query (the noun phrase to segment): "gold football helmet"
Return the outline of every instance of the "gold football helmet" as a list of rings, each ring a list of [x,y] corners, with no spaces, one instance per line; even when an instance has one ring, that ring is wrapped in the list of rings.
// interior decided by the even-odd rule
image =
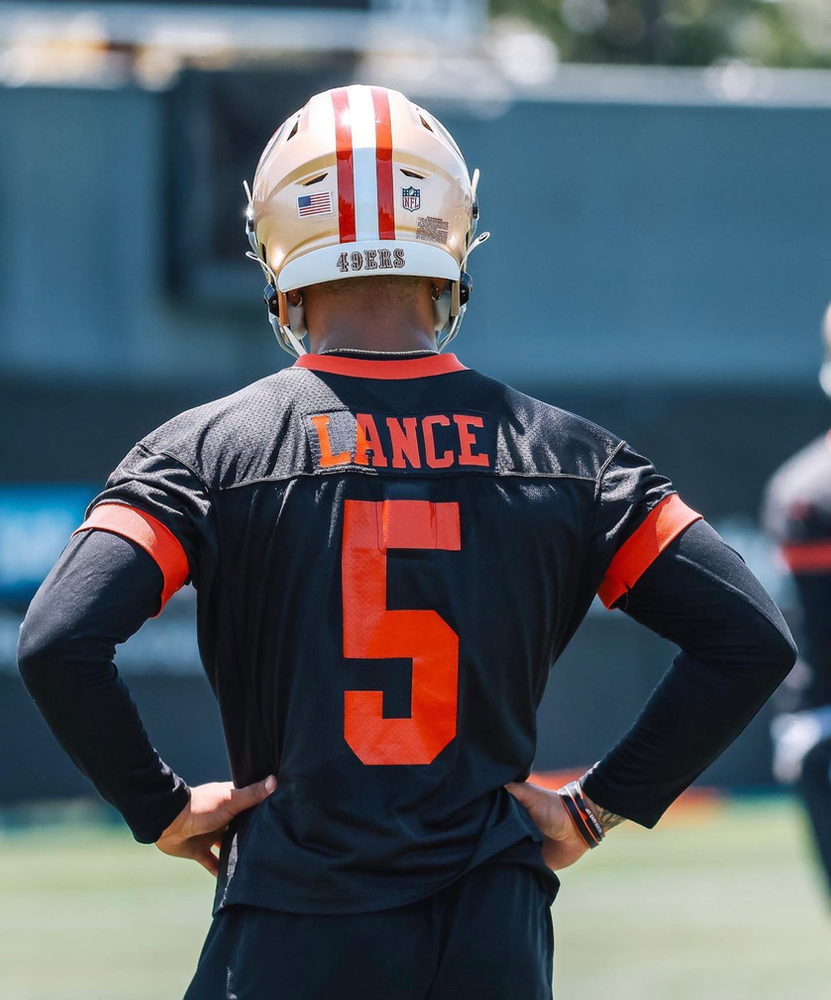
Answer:
[[[473,283],[464,269],[470,252],[490,235],[485,233],[474,240],[479,211],[476,193],[478,170],[471,177],[456,141],[436,118],[395,90],[355,85],[319,93],[278,128],[262,153],[248,197],[246,229],[251,247],[249,255],[260,263],[268,282],[265,293],[271,323],[280,345],[293,354],[306,353],[301,341],[306,332],[302,306],[290,306],[286,293],[313,284],[375,274],[396,274],[448,279],[447,290],[436,305],[436,326],[440,350],[457,334]]]

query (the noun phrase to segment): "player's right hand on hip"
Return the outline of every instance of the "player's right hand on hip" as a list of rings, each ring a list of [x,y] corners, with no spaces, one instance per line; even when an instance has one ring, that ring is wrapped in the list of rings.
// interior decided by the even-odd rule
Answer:
[[[545,837],[542,850],[543,859],[551,870],[558,870],[569,866],[579,860],[589,849],[570,818],[560,795],[556,792],[550,791],[526,781],[509,783],[505,787],[526,809],[535,825]]]
[[[273,774],[266,779],[243,788],[237,788],[230,782],[218,782],[192,787],[190,802],[164,832],[155,845],[168,855],[196,860],[216,877],[219,869],[218,856],[215,852],[231,820],[240,813],[258,804],[271,795],[277,786],[277,778]]]

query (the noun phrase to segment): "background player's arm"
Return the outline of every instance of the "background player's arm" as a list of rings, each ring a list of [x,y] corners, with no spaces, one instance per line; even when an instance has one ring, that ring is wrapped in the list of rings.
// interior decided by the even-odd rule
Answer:
[[[797,562],[790,565],[793,583],[793,591],[798,617],[795,628],[800,639],[800,659],[804,661],[810,672],[808,677],[802,676],[801,707],[813,708],[831,704],[831,603],[831,536],[825,544],[826,564],[808,569]],[[787,562],[788,556],[787,548],[783,547],[782,554]]]
[[[105,531],[94,530],[74,536],[32,602],[21,630],[17,659],[23,680],[58,742],[106,800],[121,812],[138,842],[155,843],[167,853],[193,858],[216,874],[213,845],[232,816],[264,799],[276,785],[273,780],[237,790],[228,782],[190,788],[167,767],[149,741],[135,705],[114,663],[114,650],[160,609],[163,582],[161,571],[152,558],[134,542]]]
[[[816,443],[783,467],[772,480],[766,494],[763,511],[763,521],[766,532],[778,547],[781,560],[791,574],[796,623],[800,637],[800,665],[786,687],[778,707],[783,712],[808,711],[831,705],[831,615],[827,612],[831,604],[831,505],[827,497],[831,475],[831,455],[826,438],[817,447]]]
[[[809,795],[816,786],[822,799],[827,799],[828,782],[822,752],[813,753],[815,747],[831,738],[831,545],[831,505],[828,494],[831,481],[831,454],[828,437],[824,436],[787,462],[773,477],[766,491],[763,507],[763,524],[768,535],[778,547],[781,561],[791,574],[791,609],[800,642],[800,654],[797,666],[785,683],[777,698],[778,718],[774,720],[771,731],[774,744],[773,771],[778,780],[788,783],[799,782],[803,774],[803,765],[810,754],[809,772],[813,773],[816,759],[817,784],[810,778],[803,788]]]

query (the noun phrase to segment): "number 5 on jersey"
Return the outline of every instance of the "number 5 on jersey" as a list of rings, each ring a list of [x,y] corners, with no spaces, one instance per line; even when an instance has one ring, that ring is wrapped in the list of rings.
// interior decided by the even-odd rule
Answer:
[[[458,503],[400,500],[377,502],[345,500],[342,558],[344,654],[346,658],[406,658],[412,660],[412,706],[409,718],[383,718],[383,691],[345,691],[344,739],[365,765],[403,765],[430,764],[455,737],[457,729],[459,637],[435,610],[387,610],[387,550],[392,549],[460,550],[461,545]]]

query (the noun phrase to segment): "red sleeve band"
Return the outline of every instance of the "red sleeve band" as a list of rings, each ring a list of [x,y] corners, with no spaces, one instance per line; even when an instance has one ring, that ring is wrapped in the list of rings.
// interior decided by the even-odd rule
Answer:
[[[703,516],[687,506],[677,494],[672,494],[659,503],[616,553],[598,590],[598,595],[605,606],[610,609],[620,597],[635,585],[638,580],[654,561],[674,539],[690,525]]]
[[[184,585],[189,572],[187,557],[181,544],[172,532],[156,518],[140,510],[120,503],[104,502],[94,508],[87,519],[74,533],[95,529],[107,531],[133,541],[148,553],[158,565],[163,575],[163,588],[158,616],[172,595]]]
[[[831,539],[812,542],[784,545],[780,549],[780,554],[787,568],[794,574],[819,574],[831,572]]]

